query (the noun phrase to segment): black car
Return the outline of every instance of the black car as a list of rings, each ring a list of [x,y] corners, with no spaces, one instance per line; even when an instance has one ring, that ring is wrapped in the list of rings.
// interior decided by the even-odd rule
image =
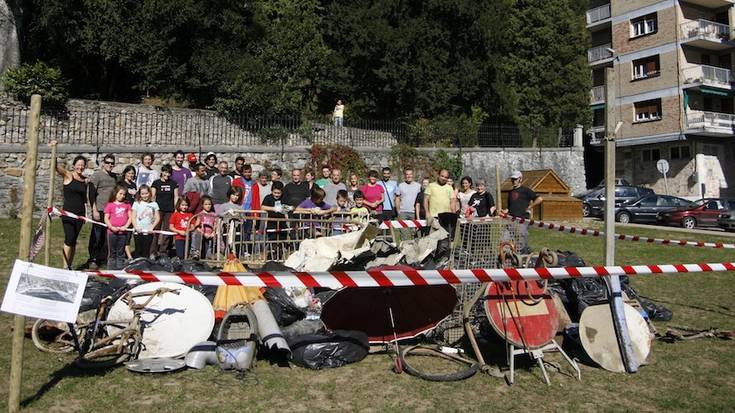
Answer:
[[[605,202],[605,187],[594,189],[577,197],[583,201],[583,216],[587,217],[602,216],[603,207]],[[638,186],[622,185],[615,186],[615,205],[619,206],[627,202],[633,201],[647,195],[654,195],[653,189]]]
[[[656,223],[658,214],[664,211],[669,211],[674,208],[685,207],[690,205],[692,202],[682,198],[666,195],[648,195],[629,203],[627,203],[615,208],[615,220],[622,223],[637,222],[641,222]]]

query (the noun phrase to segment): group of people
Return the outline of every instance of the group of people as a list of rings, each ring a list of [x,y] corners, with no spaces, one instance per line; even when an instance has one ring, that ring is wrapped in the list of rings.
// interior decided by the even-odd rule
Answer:
[[[440,219],[442,215],[473,217],[484,217],[496,214],[495,203],[483,180],[475,183],[471,177],[462,177],[458,188],[454,187],[446,169],[440,170],[434,183],[426,177],[416,182],[413,168],[404,168],[400,181],[393,179],[391,167],[383,167],[380,174],[375,170],[369,170],[365,181],[351,173],[344,182],[341,170],[325,164],[316,175],[312,170],[291,169],[289,183],[282,182],[282,170],[278,168],[260,172],[256,179],[253,175],[253,169],[242,156],[236,156],[232,170],[226,160],[218,160],[214,153],[208,153],[200,163],[195,154],[176,151],[169,162],[157,169],[153,167],[154,157],[153,153],[144,153],[138,166],[127,165],[119,175],[113,171],[116,161],[114,154],[103,155],[101,167],[88,178],[84,176],[88,160],[82,156],[74,157],[71,171],[65,168],[65,162],[57,162],[57,173],[63,177],[63,210],[81,216],[88,216],[106,225],[93,225],[88,244],[89,258],[85,266],[91,268],[107,265],[108,269],[121,269],[126,259],[175,254],[181,258],[186,255],[186,238],[192,239],[190,253],[195,259],[201,254],[203,259],[214,243],[216,219],[236,211],[264,211],[271,220],[285,219],[287,212],[317,215],[344,214],[354,219],[365,219],[371,215],[380,220]],[[64,265],[71,269],[83,221],[62,215],[64,234]],[[514,189],[509,197],[509,213],[515,216],[524,216],[527,209],[540,202],[541,198],[526,188]],[[513,183],[520,183],[520,175]],[[275,224],[269,220],[269,229]]]

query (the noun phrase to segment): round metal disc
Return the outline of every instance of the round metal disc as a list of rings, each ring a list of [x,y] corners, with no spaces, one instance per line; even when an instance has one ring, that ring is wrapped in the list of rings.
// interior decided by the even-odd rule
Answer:
[[[579,322],[579,335],[583,347],[592,360],[599,364],[604,369],[615,372],[626,372],[620,353],[611,315],[610,306],[606,304],[588,306],[583,312]],[[624,311],[634,355],[639,363],[645,361],[650,353],[653,337],[646,322],[638,311],[628,304],[624,304]]]

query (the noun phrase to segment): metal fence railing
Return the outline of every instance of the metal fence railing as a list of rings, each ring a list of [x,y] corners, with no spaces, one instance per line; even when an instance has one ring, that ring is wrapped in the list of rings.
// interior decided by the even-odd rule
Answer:
[[[680,24],[681,36],[683,40],[696,39],[701,39],[719,42],[728,40],[730,36],[730,27],[726,24],[719,23],[703,19],[699,19]]]
[[[199,147],[225,146],[244,147],[263,145],[282,146],[309,146],[313,144],[340,144],[353,147],[389,147],[400,143],[412,146],[445,146],[520,147],[527,146],[516,124],[506,118],[493,118],[470,132],[466,129],[447,127],[447,123],[394,120],[345,119],[342,127],[323,120],[305,120],[297,116],[267,117],[243,114],[222,116],[213,111],[154,108],[143,111],[101,105],[97,108],[44,108],[39,132],[41,143],[56,139],[60,144],[102,147],[119,146],[147,148],[160,146]],[[29,109],[20,105],[2,105],[0,109],[0,144],[22,144],[26,142],[26,127]],[[458,137],[459,133],[477,135]]]
[[[586,12],[586,19],[588,25],[596,23],[603,20],[611,18],[611,7],[610,3],[604,5],[591,9]]]

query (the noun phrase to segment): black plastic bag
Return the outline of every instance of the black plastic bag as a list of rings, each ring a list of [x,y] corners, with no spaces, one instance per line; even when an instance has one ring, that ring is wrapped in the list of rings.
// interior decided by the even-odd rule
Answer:
[[[116,289],[120,288],[124,284],[124,280],[111,280],[116,282],[114,286],[112,282],[101,281],[90,277],[86,283],[85,289],[83,295],[80,306],[80,312],[98,308],[103,297],[113,294]]]
[[[337,330],[331,333],[315,334],[298,336],[287,342],[292,351],[292,361],[299,366],[314,369],[335,368],[360,361],[366,357],[370,349],[367,335],[361,331]]]
[[[266,288],[263,294],[278,325],[282,327],[287,326],[306,317],[305,311],[296,305],[292,299],[287,295],[284,289],[280,288]]]

